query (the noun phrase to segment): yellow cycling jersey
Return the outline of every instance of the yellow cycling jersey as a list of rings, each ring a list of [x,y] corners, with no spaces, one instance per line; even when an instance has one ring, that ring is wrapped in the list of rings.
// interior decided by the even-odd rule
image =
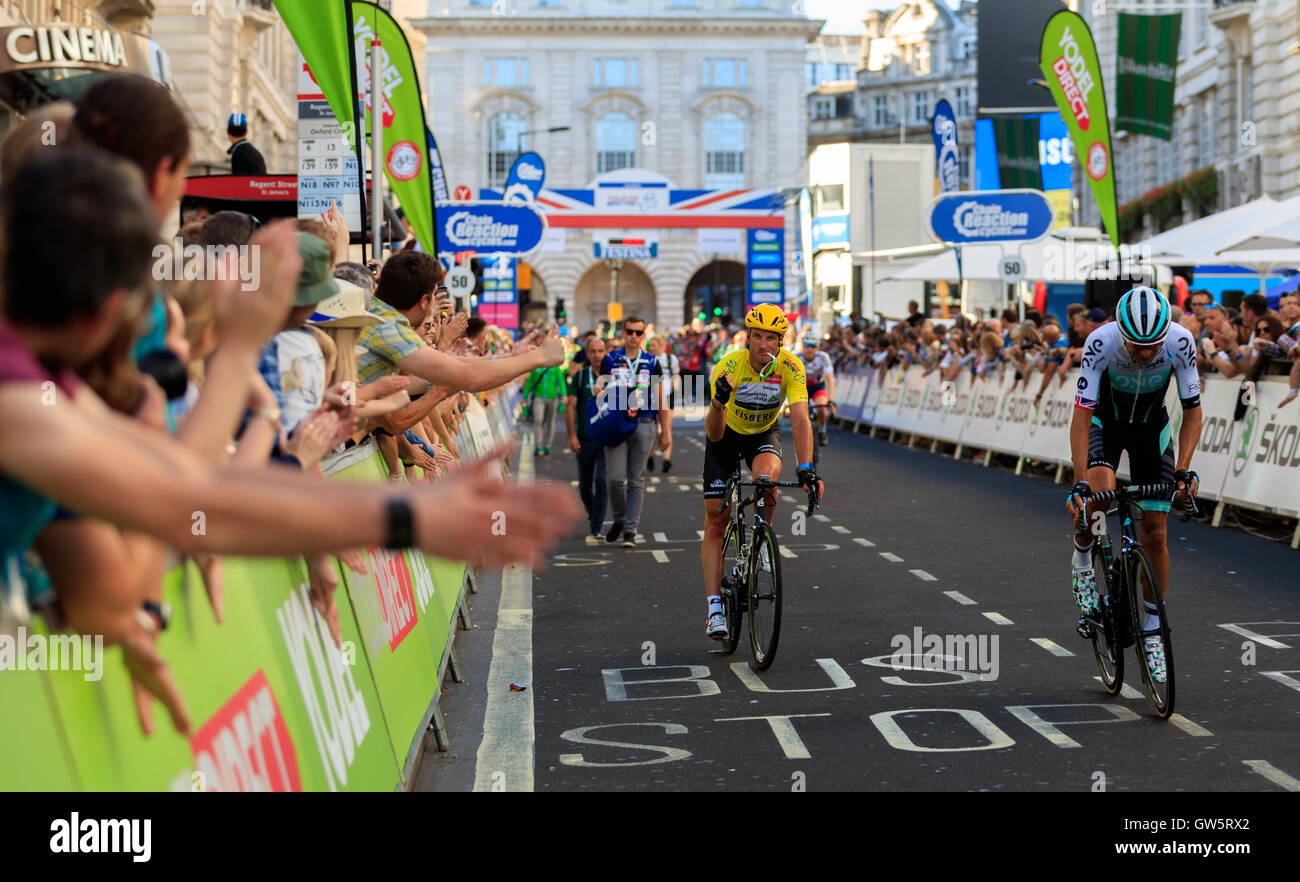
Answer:
[[[804,369],[798,358],[786,350],[779,350],[775,367],[765,379],[751,367],[748,349],[740,349],[725,356],[715,367],[710,379],[710,394],[715,391],[717,379],[725,372],[733,389],[725,417],[727,427],[741,434],[755,434],[768,430],[777,420],[783,402],[788,399],[791,404],[808,401]]]

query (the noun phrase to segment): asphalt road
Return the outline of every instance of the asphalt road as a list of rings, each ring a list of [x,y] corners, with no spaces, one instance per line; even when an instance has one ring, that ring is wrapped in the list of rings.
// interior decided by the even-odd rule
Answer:
[[[1128,649],[1125,692],[1111,699],[1099,684],[1089,645],[1073,631],[1077,615],[1069,588],[1070,525],[1063,511],[1064,486],[834,429],[820,468],[829,485],[821,513],[797,533],[795,496],[786,497],[776,518],[786,596],[779,654],[769,672],[752,672],[745,642],[728,658],[704,634],[705,607],[700,570],[702,423],[677,422],[672,472],[650,477],[637,549],[587,547],[579,535],[561,545],[547,570],[532,575],[530,615],[526,574],[509,574],[501,603],[512,631],[497,631],[496,610],[476,597],[475,630],[457,638],[473,665],[452,700],[455,760],[426,764],[420,789],[535,789],[539,790],[1270,791],[1300,790],[1300,595],[1295,586],[1300,552],[1229,528],[1169,520],[1172,572],[1168,596],[1177,674],[1176,717],[1161,722],[1139,688],[1136,659]],[[895,651],[922,653],[932,636],[979,648],[962,671],[896,670],[890,663]],[[577,473],[560,429],[554,455],[520,463],[522,472],[569,482]],[[531,626],[531,660],[496,658],[527,638]],[[530,691],[502,695],[506,673]]]

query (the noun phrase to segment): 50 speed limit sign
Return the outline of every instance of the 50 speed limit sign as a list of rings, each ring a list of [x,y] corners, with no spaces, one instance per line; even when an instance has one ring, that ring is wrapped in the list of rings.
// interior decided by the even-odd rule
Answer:
[[[445,283],[449,293],[453,296],[468,296],[473,290],[475,286],[475,277],[470,267],[465,264],[454,266],[447,274]]]
[[[1009,284],[1017,283],[1023,280],[1025,275],[1025,261],[1018,255],[1005,256],[1000,260],[999,269],[1002,280]]]

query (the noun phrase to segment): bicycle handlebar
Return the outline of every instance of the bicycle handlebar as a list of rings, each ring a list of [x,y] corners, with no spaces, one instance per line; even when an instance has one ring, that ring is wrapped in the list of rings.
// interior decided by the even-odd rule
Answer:
[[[802,487],[803,485],[796,481],[779,481],[775,482],[767,480],[737,481],[736,486],[741,487],[750,486],[761,489],[766,489],[776,487]],[[807,510],[807,514],[811,515],[819,503],[816,497],[815,489],[807,490],[809,499]]]
[[[1138,485],[1091,493],[1087,500],[1108,505],[1111,501],[1128,500],[1157,499],[1175,493],[1178,485],[1174,482],[1161,482],[1153,484]],[[1185,496],[1184,513],[1180,518],[1181,522],[1187,522],[1194,515],[1199,513],[1194,496],[1189,493]]]

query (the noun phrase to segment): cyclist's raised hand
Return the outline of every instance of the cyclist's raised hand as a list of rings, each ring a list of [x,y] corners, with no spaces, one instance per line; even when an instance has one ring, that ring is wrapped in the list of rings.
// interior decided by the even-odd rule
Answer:
[[[722,374],[715,383],[714,400],[725,407],[729,400],[733,390],[733,388],[726,374]]]

